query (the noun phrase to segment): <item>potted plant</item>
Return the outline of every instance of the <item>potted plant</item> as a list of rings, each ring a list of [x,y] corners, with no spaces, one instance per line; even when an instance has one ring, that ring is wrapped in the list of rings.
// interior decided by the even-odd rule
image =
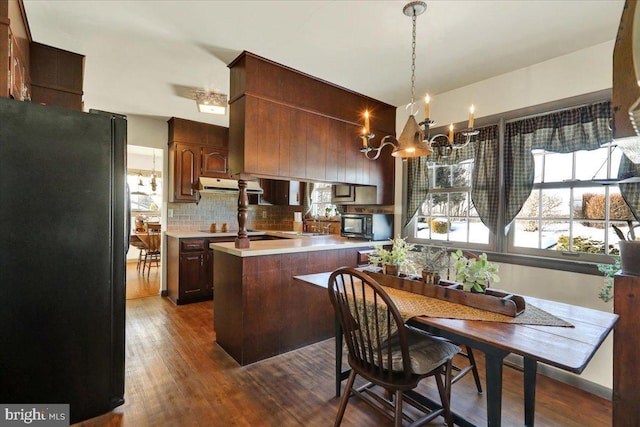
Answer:
[[[469,259],[465,257],[462,251],[458,250],[450,256],[454,260],[454,265],[456,276],[456,281],[462,283],[464,291],[483,293],[491,282],[499,282],[500,278],[497,274],[498,270],[498,265],[488,261],[486,253],[482,253],[477,259]]]
[[[383,267],[383,272],[390,275],[399,276],[401,265],[405,262],[410,251],[414,249],[415,245],[405,241],[407,240],[398,236],[392,240],[392,248],[389,250],[380,245],[374,247],[375,253],[368,258],[371,264]]]
[[[417,253],[416,261],[422,268],[421,272],[424,283],[429,284],[437,284],[440,279],[440,272],[448,267],[449,261],[447,250],[442,248],[438,249],[429,247],[428,249],[424,248],[422,251]]]
[[[636,276],[640,276],[640,240],[636,240],[635,228],[640,226],[640,224],[634,225],[632,220],[627,220],[628,227],[629,229],[626,236],[620,228],[612,224],[612,227],[619,238],[620,257],[621,269],[623,273]]]
[[[614,257],[615,263],[613,264],[598,264],[597,267],[600,272],[604,273],[604,285],[599,292],[598,297],[605,302],[610,302],[613,298],[613,291],[614,277],[615,273],[621,269],[620,257]]]

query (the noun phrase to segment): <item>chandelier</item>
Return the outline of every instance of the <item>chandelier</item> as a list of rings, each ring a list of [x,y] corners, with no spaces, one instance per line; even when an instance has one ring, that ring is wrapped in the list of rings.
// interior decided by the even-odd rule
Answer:
[[[364,114],[364,127],[361,136],[363,147],[359,150],[370,160],[376,160],[380,155],[382,149],[387,145],[392,145],[394,148],[391,154],[395,157],[406,158],[418,157],[432,154],[435,148],[441,157],[448,157],[454,149],[462,148],[470,142],[472,137],[480,132],[473,129],[474,117],[474,108],[472,104],[470,111],[468,128],[462,133],[464,140],[458,142],[454,141],[453,124],[450,125],[448,135],[442,134],[430,135],[430,129],[437,123],[430,119],[429,102],[429,95],[425,96],[424,120],[418,123],[415,118],[418,113],[415,100],[415,70],[416,48],[416,25],[417,17],[426,11],[427,5],[422,1],[413,1],[404,6],[403,13],[412,18],[412,53],[411,76],[411,95],[410,102],[407,106],[409,117],[398,139],[391,135],[384,136],[377,147],[372,146],[371,141],[375,136],[370,130],[370,119],[368,110]]]

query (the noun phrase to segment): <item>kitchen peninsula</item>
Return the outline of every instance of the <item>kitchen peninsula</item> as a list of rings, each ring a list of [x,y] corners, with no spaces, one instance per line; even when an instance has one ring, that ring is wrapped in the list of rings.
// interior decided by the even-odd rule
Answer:
[[[214,252],[214,279],[215,287],[214,310],[214,324],[217,343],[241,365],[247,365],[307,345],[329,338],[334,335],[334,315],[326,290],[318,287],[301,285],[293,280],[293,276],[330,271],[342,266],[355,267],[359,262],[359,252],[371,249],[373,245],[388,243],[351,240],[336,236],[298,236],[288,239],[257,241],[251,242],[251,248],[237,249],[233,243],[213,243],[209,246]]]

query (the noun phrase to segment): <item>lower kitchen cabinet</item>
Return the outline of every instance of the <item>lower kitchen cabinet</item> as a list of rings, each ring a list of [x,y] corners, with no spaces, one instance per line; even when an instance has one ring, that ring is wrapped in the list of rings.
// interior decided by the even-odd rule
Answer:
[[[167,296],[178,305],[206,300],[213,298],[213,252],[209,248],[209,239],[203,238],[183,238],[167,237]]]

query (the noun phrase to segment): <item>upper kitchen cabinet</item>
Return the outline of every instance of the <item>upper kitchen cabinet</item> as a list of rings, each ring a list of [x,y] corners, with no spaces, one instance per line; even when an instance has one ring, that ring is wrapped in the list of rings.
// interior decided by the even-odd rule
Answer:
[[[260,179],[260,187],[263,189],[263,193],[260,197],[260,204],[277,205],[298,206],[302,205],[302,200],[304,196],[304,183],[297,181],[287,181],[267,179]]]
[[[29,45],[31,38],[23,2],[16,0],[0,1],[0,96],[13,98],[19,100],[27,100],[31,98],[29,52]]]
[[[169,142],[170,202],[197,202],[199,197],[198,190],[198,183],[199,177],[221,178],[228,178],[228,128],[173,117],[169,121]]]
[[[32,41],[25,10],[22,0],[0,0],[0,96],[58,106],[82,111],[84,56],[38,43]]]
[[[393,204],[395,159],[390,155],[391,147],[386,147],[378,160],[370,161],[359,151],[362,146],[360,135],[362,127],[362,116],[365,110],[370,111],[372,132],[376,134],[373,145],[386,135],[395,134],[395,107],[356,93],[247,52],[244,52],[229,65],[231,72],[229,151],[229,173],[237,178],[250,176],[298,181],[315,181],[369,185],[377,186],[379,204]]]
[[[76,110],[83,111],[83,87],[84,55],[79,54],[33,42],[30,45],[30,54],[32,101],[49,105],[54,105]]]

